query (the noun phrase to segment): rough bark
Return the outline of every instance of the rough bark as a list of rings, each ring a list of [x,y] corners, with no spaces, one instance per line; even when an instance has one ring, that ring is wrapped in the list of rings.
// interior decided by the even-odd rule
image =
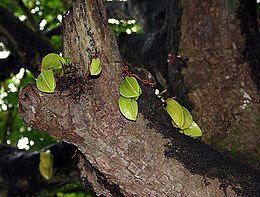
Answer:
[[[0,7],[1,12],[0,15],[0,41],[6,45],[13,55],[7,59],[0,62],[0,72],[1,70],[0,80],[3,80],[9,77],[11,73],[17,73],[22,66],[37,75],[39,74],[38,67],[41,60],[45,55],[51,52],[55,52],[55,49],[50,44],[48,40],[43,37],[45,36],[49,38],[53,35],[60,35],[62,27],[60,26],[44,33],[44,35],[39,32],[35,32],[27,27],[19,20],[4,8]],[[128,20],[133,18],[137,20],[143,29],[147,32],[154,32],[162,26],[164,18],[163,3],[154,1],[153,2],[141,1],[139,2],[133,1],[127,2],[107,2],[106,7],[110,17],[114,17],[118,19]],[[68,1],[64,2],[66,8],[71,7],[71,2]],[[144,5],[150,5],[149,9]],[[160,8],[158,12],[158,7]]]
[[[115,196],[220,196],[226,195],[231,196],[243,195],[248,196],[257,196],[259,191],[259,173],[248,168],[231,159],[220,154],[201,142],[180,134],[172,128],[169,116],[162,108],[159,100],[153,96],[153,89],[142,86],[143,92],[139,102],[140,111],[136,122],[129,121],[123,118],[118,109],[119,85],[123,78],[120,70],[123,68],[115,39],[107,24],[105,8],[101,0],[83,0],[75,2],[72,9],[64,19],[64,54],[71,57],[78,66],[78,78],[66,79],[62,86],[58,82],[58,88],[63,92],[57,91],[53,94],[46,94],[38,91],[36,87],[32,85],[26,87],[20,92],[19,101],[19,110],[22,117],[29,125],[40,130],[48,132],[54,136],[76,145],[83,155],[79,165],[85,186],[96,195]],[[84,82],[82,78],[86,73],[94,53],[98,54],[101,59],[103,70],[99,77],[92,78],[88,77]]]
[[[250,66],[251,72],[251,76],[254,81],[259,92],[260,90],[260,56],[258,55],[260,50],[260,46],[259,21],[260,17],[258,16],[257,18],[257,5],[256,1],[252,1],[240,0],[240,4],[237,15],[240,20],[241,24],[241,32],[245,40],[245,45],[243,53],[245,60]],[[260,13],[258,10],[258,14]]]
[[[258,55],[260,51],[259,42],[260,37],[256,20],[256,6],[254,1],[224,2],[214,5],[210,2],[201,4],[197,2],[192,4],[188,2],[184,2],[181,6],[181,1],[168,1],[165,24],[160,31],[152,34],[132,35],[120,35],[118,39],[120,54],[130,63],[136,66],[145,68],[152,73],[156,80],[159,89],[165,88],[170,89],[168,96],[177,96],[177,100],[193,111],[200,125],[205,125],[204,129],[206,133],[202,139],[207,143],[213,145],[218,148],[232,151],[240,160],[253,166],[259,169],[259,152],[260,148],[257,140],[259,137],[259,122],[257,114],[259,114],[259,94],[256,92],[259,87],[260,60]],[[240,47],[233,48],[229,46],[224,50],[221,41],[225,44],[232,41],[235,45],[236,41]],[[244,84],[244,80],[251,85],[244,85],[247,89],[251,89],[249,93],[239,88],[238,83]],[[249,102],[245,97],[249,99],[254,98],[248,109],[241,109]],[[229,31],[224,28],[232,28],[239,34],[226,33]],[[234,59],[233,66],[236,71],[232,72],[230,60]],[[206,32],[209,31],[210,35],[199,34],[198,32]],[[231,75],[233,76],[227,80],[223,80],[225,74],[227,78]],[[224,89],[228,87],[232,89],[232,93]],[[233,13],[228,14],[233,4]],[[243,70],[239,65],[245,63]],[[167,54],[168,52],[168,66],[166,60]],[[220,90],[225,92],[222,97]],[[211,66],[212,61],[214,61],[215,66]],[[191,14],[192,7],[196,8]],[[208,13],[217,15],[212,17]],[[180,55],[183,57],[179,58],[175,55]],[[247,128],[241,128],[243,124]],[[197,43],[192,43],[194,39]],[[204,20],[203,24],[200,20]],[[154,36],[157,34],[162,36]],[[240,40],[244,40],[243,44]],[[203,94],[199,93],[203,90]],[[206,102],[209,98],[210,102]],[[203,124],[207,121],[207,125]],[[248,110],[246,113],[242,112]]]
[[[44,148],[45,150],[49,149],[54,156],[54,177],[50,181],[46,181],[39,173],[39,151],[32,152],[21,150],[16,149],[6,145],[1,145],[0,148],[1,153],[0,160],[0,197],[13,196],[34,196],[34,194],[47,189],[51,190],[70,182],[75,181],[80,179],[80,174],[76,164],[76,159],[71,159],[77,149],[71,145],[61,144],[57,144],[52,146]]]
[[[194,115],[205,132],[202,139],[209,144],[226,144],[227,149],[233,150],[244,154],[245,157],[251,157],[248,155],[254,155],[259,157],[260,151],[259,143],[260,135],[259,115],[260,111],[260,99],[257,89],[257,77],[259,79],[259,74],[255,72],[260,67],[259,54],[260,50],[259,45],[259,34],[256,20],[253,16],[256,11],[252,1],[217,1],[219,2],[211,1],[204,2],[198,1],[182,1],[183,13],[181,20],[181,27],[180,50],[183,56],[189,59],[185,68],[182,64],[182,68],[175,73],[182,73],[182,75],[174,75],[174,71],[179,67],[175,65],[170,65],[173,71],[169,73],[173,78],[178,76],[183,80],[180,84],[172,83],[171,86],[184,89],[190,103]]]

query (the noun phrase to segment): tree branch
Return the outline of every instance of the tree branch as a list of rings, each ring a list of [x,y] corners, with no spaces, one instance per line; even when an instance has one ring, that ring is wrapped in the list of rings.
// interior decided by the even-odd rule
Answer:
[[[58,27],[53,28],[48,31],[44,32],[44,35],[49,38],[50,38],[54,35],[62,35],[62,25],[61,24],[57,26]]]
[[[64,144],[56,144],[46,148],[51,150],[51,152],[54,156],[54,175],[51,180],[47,181],[40,175],[39,170],[39,152],[37,151],[33,152],[21,150],[5,145],[0,145],[0,153],[1,151],[0,160],[0,191],[1,196],[28,196],[30,193],[32,197],[33,194],[42,190],[53,189],[57,187],[73,181],[79,180],[80,176],[79,172],[76,165],[76,160],[71,158],[74,154],[76,149],[74,146],[62,143]]]
[[[16,2],[20,7],[23,11],[24,13],[28,18],[28,19],[30,22],[32,26],[33,30],[38,31],[39,31],[39,27],[35,20],[33,16],[24,4],[22,0],[16,0]]]
[[[20,67],[22,65],[29,70],[36,74],[39,72],[38,67],[43,57],[47,54],[51,52],[55,52],[54,48],[51,45],[46,39],[42,37],[38,34],[27,27],[22,22],[1,6],[0,7],[0,39],[9,49],[19,62]]]
[[[168,69],[166,45],[166,36],[164,30],[161,30],[151,34],[129,34],[131,35],[124,34],[120,34],[117,40],[119,47],[120,53],[129,64],[140,68],[144,68],[150,72],[155,79],[157,84],[157,88],[161,90],[167,89],[167,95],[172,96],[172,92],[170,87],[166,84],[169,84],[168,73]],[[158,48],[160,50],[158,53]]]
[[[8,78],[9,78],[12,73],[14,74],[18,73],[21,67],[22,67],[16,59],[14,55],[10,54],[7,58],[3,59],[0,59],[0,81],[2,81]]]
[[[161,196],[175,196],[179,195],[186,196],[193,194],[199,196],[235,196],[239,195],[256,196],[259,188],[259,173],[248,168],[221,154],[199,141],[181,134],[173,129],[170,118],[167,113],[161,106],[161,101],[154,96],[154,90],[148,87],[142,87],[143,93],[139,101],[139,114],[136,122],[126,120],[118,110],[119,86],[124,77],[120,73],[123,67],[121,63],[114,36],[108,26],[103,1],[86,0],[75,2],[71,11],[64,21],[64,55],[73,57],[73,62],[79,62],[79,77],[83,76],[86,71],[86,65],[90,64],[94,52],[97,51],[101,60],[103,69],[100,76],[96,78],[89,78],[81,83],[79,82],[78,100],[74,97],[75,92],[72,85],[73,80],[67,83],[63,83],[67,88],[60,97],[61,84],[57,84],[57,91],[53,94],[43,94],[33,85],[28,86],[19,93],[19,111],[22,118],[29,124],[35,128],[42,130],[76,145],[84,155],[85,159],[96,169],[101,173],[104,181],[99,181],[95,176],[89,177],[87,172],[82,169],[82,175],[87,184],[91,183],[93,188],[98,195],[113,196],[116,189],[120,195],[127,196],[135,195],[140,196],[156,195]],[[106,188],[104,182],[109,184]]]
[[[136,23],[141,26],[144,31],[144,32],[149,33],[158,31],[163,25],[165,17],[165,3],[164,1],[152,0],[128,0],[127,2],[123,1],[118,1],[106,2],[106,6],[108,14],[108,18],[115,18],[121,20],[121,19],[125,20],[134,19],[138,22]]]
[[[108,16],[108,18],[115,18],[119,20],[130,20],[134,18],[130,16],[132,15],[131,14],[128,6],[128,2],[124,1],[109,1],[105,3],[105,5],[107,10]]]

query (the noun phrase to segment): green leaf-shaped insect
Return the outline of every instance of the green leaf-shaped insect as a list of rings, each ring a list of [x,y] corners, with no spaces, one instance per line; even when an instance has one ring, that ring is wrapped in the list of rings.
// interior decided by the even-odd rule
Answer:
[[[185,129],[189,127],[192,123],[193,119],[192,116],[188,110],[184,107],[179,104],[179,103],[172,99],[167,102],[167,107],[166,105],[165,109],[171,117],[173,122],[173,126],[174,126],[181,129]]]
[[[53,156],[50,151],[51,150],[48,150],[44,152],[40,152],[40,156],[39,169],[40,173],[46,180],[50,180],[53,176],[53,160],[54,160]]]
[[[54,76],[52,70],[47,70],[43,69],[42,68],[41,73],[37,78],[36,85],[39,90],[43,92],[49,93],[53,93],[56,87],[56,82],[54,78]]]
[[[67,65],[66,64],[69,60],[66,59],[57,54],[53,53],[51,53],[47,55],[43,58],[42,63],[42,69],[51,70],[55,73],[63,74],[64,70],[63,65]]]
[[[101,73],[102,69],[100,62],[100,58],[96,57],[98,58],[93,58],[90,66],[90,75],[99,75]]]
[[[127,119],[135,121],[138,113],[138,105],[136,100],[130,98],[126,98],[122,96],[120,96],[119,103],[119,108],[121,112]]]
[[[193,121],[191,125],[186,129],[182,130],[180,130],[180,132],[191,137],[196,138],[202,136],[202,131],[197,124]]]
[[[126,76],[122,83],[120,85],[120,93],[123,97],[128,98],[135,98],[136,101],[138,98],[142,93],[142,91],[135,77],[132,77]]]

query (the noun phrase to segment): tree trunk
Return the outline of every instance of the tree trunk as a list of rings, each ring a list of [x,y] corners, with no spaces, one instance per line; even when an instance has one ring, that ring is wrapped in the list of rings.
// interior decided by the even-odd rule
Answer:
[[[260,99],[257,87],[259,83],[260,54],[259,33],[255,15],[256,1],[240,1],[209,1],[205,2],[199,1],[182,1],[183,12],[181,20],[181,33],[179,51],[183,57],[182,59],[189,58],[185,66],[180,68],[175,64],[169,64],[169,73],[172,78],[170,86],[178,90],[177,93],[182,93],[176,97],[187,96],[188,103],[190,102],[193,114],[203,129],[204,133],[202,139],[206,143],[218,146],[224,146],[228,149],[248,156],[246,158],[253,157],[259,157],[260,153],[259,141],[260,137],[260,126],[259,122],[260,106]],[[176,36],[176,31],[172,33]]]
[[[167,113],[161,106],[160,100],[153,95],[153,88],[142,86],[143,92],[139,102],[139,114],[136,122],[126,120],[120,113],[118,108],[119,90],[119,85],[123,79],[121,72],[123,66],[115,38],[108,25],[103,0],[83,0],[74,2],[72,10],[66,16],[63,23],[64,31],[64,55],[72,57],[74,64],[78,66],[77,78],[72,78],[62,84],[58,83],[57,89],[63,91],[57,91],[53,94],[40,93],[35,86],[31,85],[21,90],[19,98],[19,108],[22,118],[33,127],[47,132],[77,146],[82,154],[79,165],[85,187],[95,195],[114,196],[234,196],[240,195],[251,196],[258,196],[259,173],[248,168],[228,157],[222,155],[198,140],[194,140],[175,131],[171,125],[171,121]],[[86,82],[83,78],[95,53],[100,57],[103,69],[101,75],[96,78],[88,77]]]

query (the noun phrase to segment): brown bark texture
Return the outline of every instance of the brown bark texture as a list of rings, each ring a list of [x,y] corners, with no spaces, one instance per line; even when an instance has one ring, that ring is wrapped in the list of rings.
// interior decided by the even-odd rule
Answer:
[[[180,134],[172,128],[169,116],[163,109],[159,100],[153,96],[153,89],[142,85],[143,93],[139,102],[139,113],[136,122],[126,120],[121,114],[118,107],[119,91],[119,85],[123,79],[122,71],[123,66],[115,38],[107,24],[107,19],[104,5],[102,0],[79,0],[74,3],[72,8],[65,17],[63,22],[64,44],[64,55],[72,58],[74,63],[77,67],[77,77],[59,79],[57,90],[53,95],[40,92],[34,85],[27,86],[19,94],[19,110],[22,117],[28,124],[37,129],[48,132],[52,135],[77,146],[82,155],[79,164],[83,181],[86,188],[94,194],[100,196],[225,196],[235,196],[239,195],[256,196],[258,191],[259,173],[248,168],[226,156],[220,154],[203,143]],[[97,77],[89,77],[85,80],[82,79],[88,71],[88,67],[95,53],[100,57],[103,69],[101,75]]]
[[[199,1],[182,1],[183,10],[181,30],[180,47],[179,49],[184,57],[189,59],[185,68],[181,70],[183,80],[179,87],[186,87],[186,93],[195,117],[199,122],[205,132],[203,136],[203,141],[209,144],[223,144],[227,149],[243,153],[245,158],[249,155],[260,156],[260,148],[259,144],[260,134],[259,113],[260,115],[260,97],[257,88],[259,81],[253,79],[260,74],[256,74],[256,68],[260,66],[259,55],[260,50],[259,43],[259,34],[257,25],[252,25],[256,19],[251,16],[255,12],[253,2],[245,1],[217,1],[209,1],[205,2]]]

